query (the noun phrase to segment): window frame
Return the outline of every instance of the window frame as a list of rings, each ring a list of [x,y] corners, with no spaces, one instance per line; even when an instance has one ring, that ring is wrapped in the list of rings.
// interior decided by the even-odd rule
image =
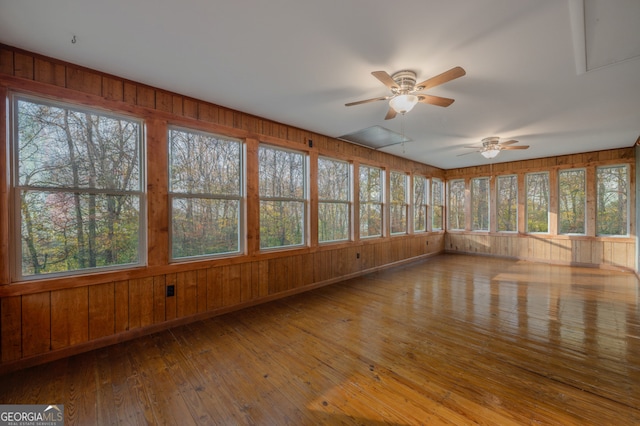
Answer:
[[[558,235],[572,235],[583,236],[587,234],[587,172],[586,168],[583,167],[579,168],[567,168],[558,170],[558,181],[557,183],[558,187],[557,191],[558,199],[558,218],[557,231]],[[562,207],[562,177],[563,173],[572,172],[576,172],[581,171],[583,175],[582,182],[584,197],[582,205],[583,213],[582,217],[583,227],[583,232],[562,232],[561,228],[563,208]]]
[[[367,239],[380,238],[385,235],[385,198],[386,194],[385,175],[385,171],[382,167],[378,167],[364,164],[359,165],[358,176],[359,192],[358,196],[359,204],[358,213],[359,221],[358,234],[360,239]],[[379,206],[380,218],[380,232],[372,235],[363,235],[363,221],[362,210],[363,206]],[[376,199],[372,199],[370,192],[367,195],[367,199],[363,200],[362,196],[363,192],[362,182],[361,178],[363,169],[377,170],[379,173],[379,197]]]
[[[538,171],[538,172],[525,173],[525,232],[529,234],[550,234],[550,204],[551,200],[550,187],[550,180],[549,171]],[[546,207],[547,225],[546,231],[531,231],[529,228],[529,215],[530,211],[529,206],[529,184],[530,186],[529,176],[539,175],[546,176],[546,180],[547,188],[548,193],[546,199]]]
[[[518,233],[519,220],[518,215],[519,204],[518,200],[519,194],[518,175],[514,174],[507,175],[500,175],[496,177],[496,231],[503,233]],[[506,178],[515,179],[515,215],[514,213],[515,221],[515,229],[511,230],[506,230],[500,229],[501,220],[499,215],[500,211],[501,201],[501,193],[500,182]]]
[[[389,190],[390,198],[389,203],[390,231],[390,235],[396,236],[399,235],[405,235],[408,233],[409,217],[409,198],[408,189],[409,175],[405,172],[401,171],[391,170],[389,174],[390,178]],[[404,226],[402,230],[394,232],[394,216],[391,211],[395,207],[400,207],[403,212],[404,222]],[[394,199],[394,176],[402,176],[403,186],[402,184],[403,200],[398,201]]]
[[[413,216],[411,221],[412,225],[412,232],[417,233],[428,232],[428,222],[429,200],[430,190],[429,192],[430,179],[422,175],[413,175],[412,186],[412,212]],[[416,183],[419,179],[423,181],[423,188],[421,198],[424,201],[420,204],[416,202]],[[416,213],[419,209],[424,219],[422,225],[423,225],[423,229],[416,228],[416,221],[418,216]]]
[[[54,278],[70,277],[138,268],[146,266],[148,249],[147,240],[147,160],[145,122],[142,118],[94,106],[89,106],[71,101],[52,99],[45,96],[28,94],[16,91],[9,94],[8,147],[10,163],[10,188],[13,193],[11,197],[13,208],[9,207],[14,216],[9,220],[12,226],[9,238],[13,245],[10,249],[14,259],[10,264],[10,275],[17,281],[28,282]],[[19,124],[19,109],[17,104],[21,101],[114,119],[137,123],[137,166],[138,190],[114,190],[85,187],[22,185],[19,178],[20,171]],[[22,245],[22,216],[21,205],[23,198],[21,194],[26,191],[49,193],[138,197],[137,262],[126,263],[36,274],[25,274],[22,267],[23,260]]]
[[[168,184],[167,189],[169,201],[168,206],[169,238],[169,262],[182,262],[203,259],[238,256],[245,252],[246,240],[245,218],[246,212],[246,174],[245,163],[246,149],[244,141],[238,138],[229,137],[224,135],[178,125],[168,125],[167,130],[167,150],[168,162],[167,166]],[[239,165],[240,181],[238,184],[239,191],[237,195],[231,195],[207,193],[193,193],[173,191],[171,187],[172,173],[171,131],[177,131],[194,134],[235,143],[239,144]],[[217,253],[206,253],[187,256],[175,257],[173,252],[174,244],[173,224],[174,220],[173,211],[173,201],[176,199],[188,199],[208,200],[230,200],[238,202],[238,227],[237,250]]]
[[[466,228],[466,210],[465,212],[466,204],[465,196],[466,188],[466,184],[464,179],[452,179],[447,182],[447,189],[448,217],[447,221],[448,225],[447,229],[451,231],[464,231]],[[458,183],[462,183],[462,191],[461,198],[462,202],[461,209],[457,205],[455,210],[452,203],[452,195],[451,195],[455,185],[460,184]],[[459,228],[453,227],[454,222],[452,218],[455,212],[458,216],[458,220],[460,217],[460,213],[462,216],[462,227]],[[458,198],[456,196],[456,201]]]
[[[630,166],[627,164],[613,164],[607,165],[597,166],[595,172],[595,208],[596,212],[595,217],[595,234],[597,237],[628,238],[630,235],[630,229],[631,221],[630,214],[631,208],[630,203],[631,185]],[[624,212],[625,216],[625,228],[626,232],[623,234],[606,234],[598,232],[599,228],[599,185],[598,172],[602,169],[611,169],[614,168],[625,168],[625,178],[626,188],[625,197],[626,211]]]
[[[320,186],[320,161],[328,161],[336,163],[341,163],[347,166],[348,181],[347,186],[347,200],[333,199],[325,199],[321,198],[320,190],[318,189],[318,244],[321,245],[344,242],[353,240],[353,164],[348,161],[334,158],[327,156],[320,155],[318,158],[318,187]],[[321,239],[320,226],[320,204],[339,204],[347,206],[347,235],[344,239],[323,240]]]
[[[471,230],[477,232],[489,232],[491,225],[491,208],[490,204],[491,184],[491,177],[475,177],[470,180],[470,192],[471,214],[470,220],[471,224]],[[486,199],[484,200],[486,207],[486,228],[475,228],[475,221],[474,206],[477,199],[474,188],[474,183],[484,181],[486,186]]]
[[[302,197],[298,198],[294,197],[266,196],[262,195],[260,189],[260,178],[258,175],[258,208],[259,246],[259,251],[271,251],[295,249],[308,246],[309,236],[309,156],[308,152],[282,147],[278,145],[260,142],[258,148],[258,165],[257,170],[259,176],[260,166],[260,149],[268,149],[300,155],[302,158],[302,175],[303,179],[302,186]],[[263,240],[262,235],[262,204],[264,201],[271,202],[279,202],[300,203],[302,206],[302,222],[300,227],[301,233],[301,241],[300,243],[266,247],[262,245]]]
[[[444,208],[445,206],[445,186],[443,180],[432,176],[429,194],[431,202],[431,219],[430,224],[432,232],[441,231],[445,230],[446,226],[445,221],[446,213]],[[435,220],[439,217],[441,222],[439,224],[435,224]],[[439,196],[439,202],[436,204],[436,196]],[[434,187],[438,187],[438,191],[434,191]],[[436,208],[440,212],[436,215]]]

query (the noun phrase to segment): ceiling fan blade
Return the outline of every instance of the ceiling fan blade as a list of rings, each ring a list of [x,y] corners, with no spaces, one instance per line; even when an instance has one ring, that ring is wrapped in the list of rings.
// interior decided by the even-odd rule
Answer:
[[[379,80],[386,86],[391,89],[397,89],[401,88],[398,85],[389,74],[385,71],[375,71],[371,73],[371,74]]]
[[[348,103],[344,105],[347,106],[351,106],[358,105],[362,104],[376,101],[385,100],[389,99],[389,97],[378,97],[376,98],[375,98],[359,101]]]
[[[393,108],[389,107],[389,109],[386,116],[385,115],[385,120],[394,119],[397,114],[397,113]]]
[[[527,149],[530,147],[527,145],[520,145],[516,146],[503,146],[502,145],[501,150],[518,150]]]
[[[455,99],[446,98],[435,96],[423,94],[417,94],[418,97],[418,101],[422,103],[426,103],[434,105],[443,107],[447,107],[453,103]]]
[[[462,68],[458,66],[451,69],[431,78],[426,80],[414,86],[416,91],[425,90],[443,84],[447,82],[463,76],[466,74],[466,71]]]
[[[500,142],[499,141],[499,145],[504,146],[506,146],[514,144],[518,142],[517,140],[506,140],[508,141]]]

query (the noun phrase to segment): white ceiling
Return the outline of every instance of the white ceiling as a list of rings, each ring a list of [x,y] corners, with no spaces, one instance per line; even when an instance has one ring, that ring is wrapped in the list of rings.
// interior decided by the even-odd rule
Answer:
[[[488,163],[478,154],[458,156],[473,150],[464,147],[491,135],[520,141],[531,149],[502,152],[493,162],[517,160],[604,149],[632,146],[640,134],[640,58],[632,57],[640,45],[638,0],[585,0],[589,13],[584,13],[595,32],[585,35],[581,0],[406,0],[388,1],[360,0],[178,0],[55,0],[0,0],[0,42],[336,138],[377,124],[406,135],[413,141],[381,150],[446,169]],[[456,100],[448,109],[421,103],[405,116],[385,121],[386,101],[345,108],[345,103],[389,94],[388,89],[369,73],[380,69],[392,73],[405,68],[416,71],[419,82],[456,66],[465,68],[467,75],[426,92]],[[603,51],[623,52],[621,57],[600,56],[609,64],[584,72],[585,57],[585,39]],[[618,13],[595,14],[598,10]]]

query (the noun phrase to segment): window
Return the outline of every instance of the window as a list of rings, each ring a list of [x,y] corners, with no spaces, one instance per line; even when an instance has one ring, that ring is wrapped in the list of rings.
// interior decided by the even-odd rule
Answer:
[[[586,193],[586,173],[584,169],[572,169],[570,170],[561,170],[558,177],[559,183],[559,220],[558,231],[562,234],[585,234]]]
[[[428,186],[428,181],[424,176],[415,175],[413,179],[413,228],[414,232],[427,231],[427,218],[428,196],[427,190]]]
[[[597,206],[596,229],[597,235],[628,235],[628,171],[626,165],[616,166],[598,167],[596,172],[597,192]]]
[[[260,208],[260,248],[265,249],[304,245],[305,241],[306,195],[307,180],[306,157],[304,153],[262,145],[259,149],[259,186]]]
[[[470,183],[471,185],[471,229],[477,231],[489,231],[489,200],[490,182],[489,178],[473,178]]]
[[[359,169],[359,192],[360,210],[359,214],[360,224],[360,237],[364,238],[371,237],[382,236],[383,189],[383,173],[382,169],[374,167],[361,165]]]
[[[323,157],[318,158],[318,196],[319,200],[318,209],[318,238],[319,242],[341,241],[348,240],[351,234],[350,230],[351,204],[351,165],[346,162]]]
[[[526,213],[527,232],[548,232],[549,202],[549,176],[546,171],[541,173],[531,173],[526,175],[526,192],[527,196]]]
[[[242,161],[242,143],[238,141],[206,133],[171,127],[169,131],[169,194],[171,202],[171,251],[173,259],[210,255],[236,253],[241,252],[241,226],[243,182]]]
[[[497,209],[496,213],[497,223],[496,227],[498,232],[517,232],[517,219],[518,197],[518,180],[516,175],[508,176],[497,176]]]
[[[465,230],[465,184],[464,180],[453,180],[449,182],[449,221],[448,228],[454,230]]]
[[[407,219],[408,211],[407,188],[407,175],[404,173],[395,171],[391,171],[390,176],[390,218],[391,234],[401,234],[407,232]]]
[[[431,187],[432,213],[432,230],[434,231],[443,229],[443,207],[444,203],[443,190],[443,185],[441,180],[437,178],[433,178]]]
[[[14,116],[14,146],[16,229],[20,230],[17,258],[19,277],[77,273],[98,269],[137,265],[144,263],[144,242],[146,238],[143,223],[145,202],[143,188],[142,126],[140,121],[105,113],[32,98],[16,96],[13,100]]]

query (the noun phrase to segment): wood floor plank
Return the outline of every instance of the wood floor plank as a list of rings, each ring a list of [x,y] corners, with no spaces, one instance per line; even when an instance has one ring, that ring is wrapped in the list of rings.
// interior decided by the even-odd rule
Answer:
[[[460,255],[443,255],[417,263],[378,272],[316,290],[168,330],[70,358],[0,376],[0,400],[4,403],[64,403],[68,424],[208,424],[383,425],[444,424],[532,424],[569,425],[640,424],[640,314],[638,281],[634,274]]]

